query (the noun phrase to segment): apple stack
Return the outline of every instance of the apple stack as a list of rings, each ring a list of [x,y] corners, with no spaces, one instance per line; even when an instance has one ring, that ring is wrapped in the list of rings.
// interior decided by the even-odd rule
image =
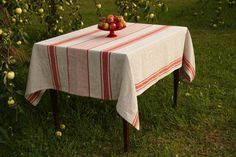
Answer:
[[[126,23],[123,17],[124,16],[120,16],[108,15],[106,19],[106,17],[102,17],[99,24],[98,23],[98,28],[102,30],[111,31],[120,30],[126,27]]]

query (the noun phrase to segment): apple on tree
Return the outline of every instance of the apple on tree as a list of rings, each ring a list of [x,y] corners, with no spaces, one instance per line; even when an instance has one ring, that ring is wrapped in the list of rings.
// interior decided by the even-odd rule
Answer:
[[[44,11],[44,10],[45,9],[41,8],[37,10],[39,11],[38,12],[42,14]]]
[[[17,14],[21,14],[22,13],[22,9],[20,8],[16,8],[15,11]]]
[[[7,102],[9,106],[13,106],[15,103],[14,99],[11,97],[10,96]]]
[[[99,3],[95,5],[97,6],[96,7],[99,9],[102,7],[100,3]]]
[[[12,71],[11,71],[7,73],[7,79],[10,80],[14,79],[15,77],[15,73]]]
[[[17,45],[21,45],[22,43],[20,40],[16,42]]]
[[[150,19],[153,19],[155,16],[154,12],[153,14],[152,12],[149,16]]]
[[[12,22],[15,23],[16,21],[16,19],[14,18],[12,18]]]

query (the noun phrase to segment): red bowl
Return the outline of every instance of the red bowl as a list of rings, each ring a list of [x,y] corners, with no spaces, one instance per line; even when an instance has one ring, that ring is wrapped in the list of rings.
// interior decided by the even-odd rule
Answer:
[[[118,31],[123,29],[127,27],[125,26],[125,27],[120,28],[122,29],[109,30],[111,29],[105,30],[107,29],[102,29],[98,27],[98,29],[105,31],[110,31],[109,35],[106,37],[116,37],[117,35],[116,36],[115,31]]]

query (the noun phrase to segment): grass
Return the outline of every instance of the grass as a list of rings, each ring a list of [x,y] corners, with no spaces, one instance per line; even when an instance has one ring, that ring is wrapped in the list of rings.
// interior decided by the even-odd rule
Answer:
[[[191,15],[193,8],[198,9],[194,6],[197,0],[182,0],[177,2],[173,0],[167,0],[170,11],[161,17],[159,23],[173,25],[182,25],[187,26],[190,30],[194,44],[197,69],[197,75],[195,80],[190,84],[180,84],[179,106],[175,109],[171,107],[172,103],[172,76],[169,76],[162,80],[138,97],[140,116],[142,129],[138,131],[131,129],[130,137],[131,141],[131,152],[127,155],[122,152],[123,143],[122,139],[122,121],[115,109],[116,102],[106,102],[94,99],[72,96],[69,100],[64,93],[59,94],[62,98],[61,106],[60,119],[66,124],[66,128],[61,139],[55,137],[51,110],[48,93],[44,97],[38,106],[34,107],[28,104],[22,104],[24,113],[20,115],[17,125],[14,122],[14,111],[4,106],[0,107],[0,113],[1,117],[0,122],[1,126],[7,130],[6,134],[10,135],[10,139],[0,133],[0,139],[5,139],[7,144],[3,145],[0,144],[0,157],[16,156],[37,157],[95,157],[99,156],[110,157],[115,157],[126,156],[130,157],[157,156],[227,156],[232,157],[236,156],[236,75],[236,30],[231,27],[225,27],[211,30],[208,26],[208,21],[209,17],[204,18]],[[86,26],[96,24],[95,15],[95,11],[91,8],[92,2],[83,2],[81,9],[84,14]],[[103,14],[114,12],[115,7],[112,1],[104,0],[103,2],[104,9]],[[22,79],[20,83],[25,84],[26,79]],[[22,70],[27,72],[27,68]]]

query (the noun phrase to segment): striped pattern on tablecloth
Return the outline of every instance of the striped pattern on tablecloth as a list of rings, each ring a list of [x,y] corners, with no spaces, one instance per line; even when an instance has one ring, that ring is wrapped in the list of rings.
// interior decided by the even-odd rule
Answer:
[[[46,89],[53,89],[62,91],[81,96],[87,96],[107,100],[118,100],[116,108],[119,114],[136,128],[139,129],[139,119],[137,97],[139,95],[159,80],[177,69],[181,67],[181,75],[184,80],[191,82],[195,76],[195,64],[193,47],[190,34],[186,27],[128,23],[127,28],[117,32],[118,37],[112,38],[106,38],[108,32],[99,30],[94,26],[53,38],[39,42],[34,44],[31,61],[26,92],[25,96],[28,101],[34,105],[37,105]]]

